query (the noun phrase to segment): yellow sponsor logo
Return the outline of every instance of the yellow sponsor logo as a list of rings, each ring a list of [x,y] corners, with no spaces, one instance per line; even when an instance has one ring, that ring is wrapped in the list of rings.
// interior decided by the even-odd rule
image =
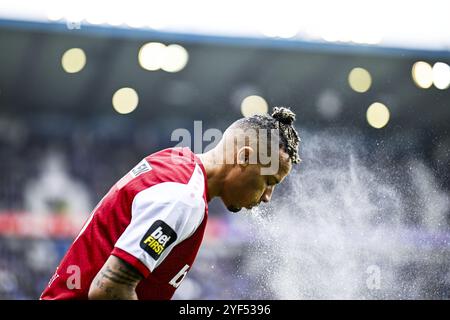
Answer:
[[[147,232],[142,239],[140,243],[140,247],[146,251],[153,259],[157,260],[161,255],[164,251],[168,247],[176,240],[177,236],[173,229],[171,227],[161,220],[157,220],[150,228]]]
[[[144,240],[144,244],[145,244],[157,254],[161,254],[164,249],[164,246],[159,243],[152,235],[150,235]]]

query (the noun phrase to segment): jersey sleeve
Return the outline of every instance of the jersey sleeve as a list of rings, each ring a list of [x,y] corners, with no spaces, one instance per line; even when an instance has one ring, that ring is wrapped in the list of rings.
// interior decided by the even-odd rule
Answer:
[[[173,182],[165,182],[157,184],[138,193],[133,200],[131,211],[131,222],[117,241],[111,254],[115,255],[133,266],[145,277],[161,264],[175,246],[183,241],[193,234],[203,220],[205,211],[205,203],[200,180],[193,177],[188,184]]]

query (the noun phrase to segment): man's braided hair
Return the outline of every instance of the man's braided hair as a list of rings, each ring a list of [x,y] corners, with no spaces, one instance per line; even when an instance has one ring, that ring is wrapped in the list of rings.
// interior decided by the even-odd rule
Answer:
[[[298,147],[301,140],[296,130],[293,125],[296,117],[295,113],[288,108],[284,107],[274,107],[271,115],[256,115],[238,120],[236,124],[240,127],[258,129],[265,129],[269,130],[274,129],[278,130],[280,141],[280,148],[287,152],[293,164],[299,163],[301,160],[298,153]]]

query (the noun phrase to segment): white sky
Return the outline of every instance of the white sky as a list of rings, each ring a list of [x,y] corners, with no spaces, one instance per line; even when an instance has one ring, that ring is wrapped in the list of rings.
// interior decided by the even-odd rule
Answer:
[[[204,0],[128,0],[124,1],[98,0],[48,0],[40,1],[0,0],[0,18],[41,21],[49,21],[49,17],[58,18],[62,21],[80,21],[84,23],[122,24],[126,26],[150,28],[175,32],[217,35],[252,37],[272,36],[304,40],[335,41],[378,44],[385,46],[443,50],[450,51],[450,0],[440,0],[417,1],[391,0],[365,1],[359,0],[296,0],[228,0],[224,1]]]

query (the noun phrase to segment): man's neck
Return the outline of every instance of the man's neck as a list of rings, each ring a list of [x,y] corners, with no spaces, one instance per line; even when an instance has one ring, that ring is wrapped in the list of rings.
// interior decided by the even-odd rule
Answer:
[[[208,187],[208,202],[213,198],[221,195],[224,176],[224,166],[216,160],[216,156],[212,150],[209,151],[202,154],[197,154],[197,156],[201,161],[205,169],[207,177]]]

